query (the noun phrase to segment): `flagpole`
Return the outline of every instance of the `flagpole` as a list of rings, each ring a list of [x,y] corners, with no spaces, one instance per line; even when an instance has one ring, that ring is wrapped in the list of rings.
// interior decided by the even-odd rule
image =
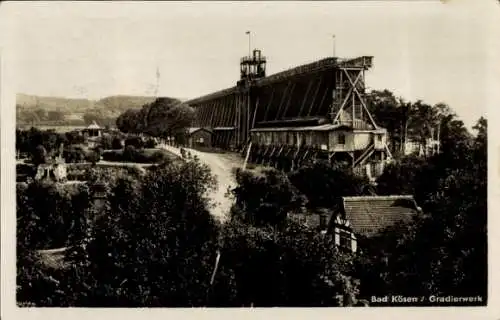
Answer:
[[[251,55],[251,33],[252,32],[248,31],[246,33],[248,36],[248,48],[249,58]]]
[[[335,35],[332,36],[333,40],[333,56],[334,58],[336,54],[335,50],[336,52],[335,48],[336,50],[335,43],[335,39],[336,41],[335,36]]]

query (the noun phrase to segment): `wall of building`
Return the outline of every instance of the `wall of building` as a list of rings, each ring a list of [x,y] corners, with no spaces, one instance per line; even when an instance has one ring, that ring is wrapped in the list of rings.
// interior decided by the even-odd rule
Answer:
[[[196,148],[197,147],[211,147],[212,145],[212,134],[209,132],[205,130],[199,130],[194,132],[190,135],[189,140],[190,147]]]

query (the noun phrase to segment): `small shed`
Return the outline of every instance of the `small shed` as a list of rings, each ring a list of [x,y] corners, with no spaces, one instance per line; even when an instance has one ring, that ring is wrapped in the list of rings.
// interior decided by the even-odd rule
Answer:
[[[190,127],[192,128],[188,128],[188,140],[189,146],[190,148],[194,148],[198,147],[207,148],[212,146],[212,134],[213,134],[212,130],[206,128],[196,127]]]

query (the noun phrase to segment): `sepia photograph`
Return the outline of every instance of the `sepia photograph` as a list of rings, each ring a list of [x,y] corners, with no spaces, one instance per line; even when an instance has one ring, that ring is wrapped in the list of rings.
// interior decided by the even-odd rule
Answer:
[[[2,182],[2,242],[9,241],[12,252],[6,253],[15,271],[9,284],[16,310],[39,308],[170,308],[485,307],[492,303],[488,257],[488,109],[493,108],[491,64],[498,63],[493,22],[500,10],[498,1],[397,1],[119,2],[8,2],[0,8],[10,64],[15,75],[15,104],[10,112],[15,119],[9,139],[11,152],[16,181],[9,181],[12,197],[5,196]],[[12,239],[3,232],[8,215]],[[6,158],[2,152],[2,179]],[[3,209],[12,198],[11,210]]]

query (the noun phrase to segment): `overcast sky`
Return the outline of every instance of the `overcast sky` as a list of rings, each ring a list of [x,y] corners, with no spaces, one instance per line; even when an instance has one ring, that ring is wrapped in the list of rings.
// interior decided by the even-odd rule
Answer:
[[[367,86],[376,89],[389,89],[408,100],[422,99],[433,104],[441,101],[450,104],[469,126],[498,100],[498,85],[493,78],[497,69],[500,35],[498,24],[498,1],[479,0],[449,0],[444,3],[439,1],[297,2],[263,2],[255,3],[235,2],[205,3],[183,2],[146,3],[142,2],[93,3],[73,2],[29,3],[13,2],[2,5],[0,12],[3,31],[7,30],[7,49],[13,52],[16,80],[17,92],[48,96],[99,98],[114,94],[153,95],[157,67],[161,73],[159,95],[183,98],[191,98],[234,85],[239,76],[239,58],[248,52],[247,30],[252,31],[252,47],[259,47],[268,58],[268,74],[333,55],[332,33],[336,35],[336,55],[341,57],[374,56],[374,68],[367,73]]]

